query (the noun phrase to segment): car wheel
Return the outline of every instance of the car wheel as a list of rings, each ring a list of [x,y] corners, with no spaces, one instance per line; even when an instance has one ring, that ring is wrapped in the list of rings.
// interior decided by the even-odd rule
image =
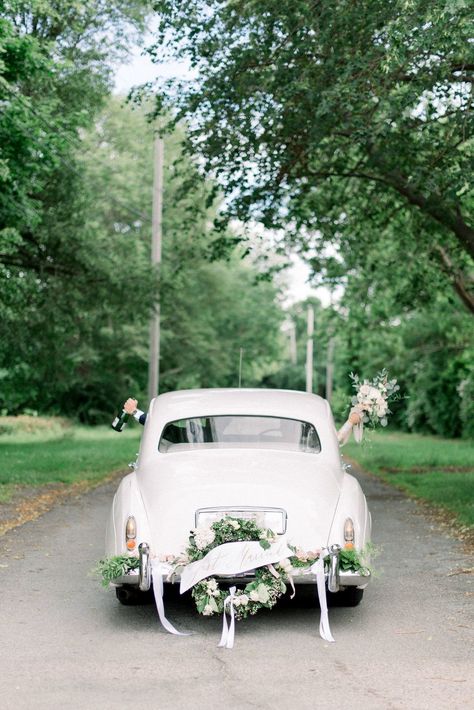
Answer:
[[[127,606],[132,606],[149,603],[153,600],[152,595],[148,592],[142,592],[133,587],[121,586],[123,587],[116,587],[116,597],[121,604]]]
[[[336,593],[327,592],[328,606],[348,607],[354,607],[360,604],[365,590],[354,587],[349,587]]]

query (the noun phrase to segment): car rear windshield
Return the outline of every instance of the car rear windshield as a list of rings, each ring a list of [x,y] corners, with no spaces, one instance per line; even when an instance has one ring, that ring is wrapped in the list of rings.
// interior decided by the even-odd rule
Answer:
[[[312,453],[318,453],[321,449],[319,437],[313,425],[307,422],[286,418],[263,416],[233,415],[220,415],[182,419],[170,422],[164,428],[159,444],[159,452],[166,453],[193,449],[236,448],[276,449]]]

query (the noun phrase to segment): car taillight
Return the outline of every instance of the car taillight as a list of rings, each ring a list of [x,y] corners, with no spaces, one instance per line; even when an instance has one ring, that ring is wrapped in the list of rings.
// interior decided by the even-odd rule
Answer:
[[[344,539],[346,543],[353,543],[354,541],[354,526],[353,521],[351,518],[347,518],[344,525]]]
[[[136,521],[133,516],[129,516],[127,520],[125,530],[126,546],[128,550],[134,550],[136,546],[136,536],[137,532],[136,525]]]

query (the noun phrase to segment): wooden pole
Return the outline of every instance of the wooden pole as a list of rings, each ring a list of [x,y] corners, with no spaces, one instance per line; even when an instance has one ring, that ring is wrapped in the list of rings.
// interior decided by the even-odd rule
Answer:
[[[297,353],[296,330],[296,326],[294,321],[290,321],[289,337],[290,341],[290,360],[292,364],[297,365]]]
[[[308,304],[307,317],[307,336],[306,359],[306,391],[312,393],[313,389],[313,344],[314,322],[314,310],[312,306]]]
[[[156,137],[154,143],[154,167],[153,190],[152,233],[151,261],[153,266],[161,264],[162,240],[162,212],[163,178],[164,144],[162,138]],[[158,395],[159,389],[160,331],[160,302],[158,298],[150,320],[149,365],[148,378],[148,397],[150,401]]]
[[[326,398],[329,403],[331,403],[333,390],[334,364],[334,357],[335,339],[334,337],[330,337],[327,348],[326,378]]]

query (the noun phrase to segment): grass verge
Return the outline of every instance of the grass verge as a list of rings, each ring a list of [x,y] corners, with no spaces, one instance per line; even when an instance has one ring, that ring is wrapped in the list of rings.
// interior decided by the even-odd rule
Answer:
[[[474,526],[474,445],[473,441],[453,440],[412,434],[383,432],[370,434],[370,441],[359,445],[352,443],[344,448],[343,452],[356,461],[361,467],[403,490],[412,496],[454,514],[461,525]]]
[[[138,450],[141,427],[132,427],[119,434],[107,426],[93,427],[72,426],[60,427],[55,425],[50,428],[39,428],[33,432],[21,430],[0,436],[0,502],[7,502],[14,486],[18,485],[39,486],[46,484],[59,483],[71,484],[80,481],[95,483],[119,468],[126,469],[127,463],[133,460]]]

